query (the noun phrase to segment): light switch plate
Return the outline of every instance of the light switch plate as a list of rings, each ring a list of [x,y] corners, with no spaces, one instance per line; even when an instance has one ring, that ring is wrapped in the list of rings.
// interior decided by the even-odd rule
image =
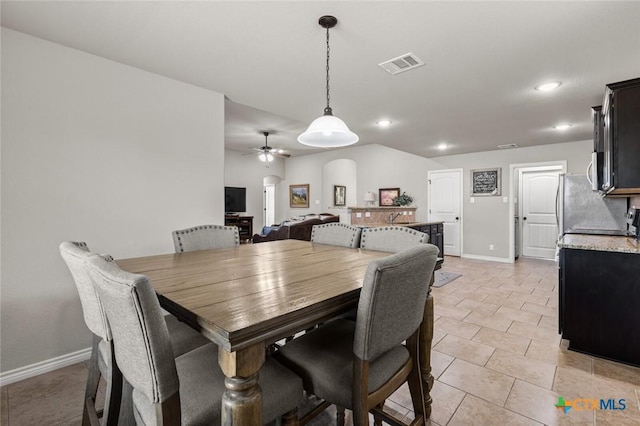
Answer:
[[[371,217],[371,213],[369,212],[365,212],[365,217]]]

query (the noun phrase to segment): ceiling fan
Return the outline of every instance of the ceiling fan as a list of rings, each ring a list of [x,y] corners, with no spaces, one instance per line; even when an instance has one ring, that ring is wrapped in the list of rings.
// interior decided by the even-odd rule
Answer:
[[[270,133],[266,131],[261,132],[265,137],[265,143],[263,147],[257,148],[252,148],[259,152],[259,159],[264,162],[269,162],[273,161],[274,157],[284,158],[288,158],[292,155],[286,153],[281,149],[276,149],[269,146],[267,140]]]

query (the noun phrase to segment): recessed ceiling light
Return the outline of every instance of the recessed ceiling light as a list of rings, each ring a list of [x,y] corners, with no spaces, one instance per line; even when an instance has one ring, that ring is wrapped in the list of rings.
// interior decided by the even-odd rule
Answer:
[[[563,82],[557,81],[552,81],[554,82],[549,82],[541,84],[535,87],[536,90],[545,92],[547,91],[551,91],[559,87],[562,83]]]
[[[387,127],[392,123],[391,120],[386,119],[382,119],[382,120],[377,121],[377,124],[381,127]]]
[[[446,150],[449,146],[445,143],[441,143],[437,145],[436,148],[440,150]]]
[[[559,124],[553,127],[553,128],[557,130],[566,130],[573,126],[570,124]]]

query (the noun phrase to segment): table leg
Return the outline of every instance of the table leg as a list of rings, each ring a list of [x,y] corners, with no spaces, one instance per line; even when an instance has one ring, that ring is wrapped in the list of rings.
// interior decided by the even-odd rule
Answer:
[[[262,394],[258,382],[258,372],[265,360],[265,344],[257,344],[246,348],[232,352],[219,348],[218,362],[225,376],[225,391],[222,398],[222,425],[262,425]]]
[[[434,383],[434,379],[431,373],[431,349],[433,337],[434,306],[433,299],[429,291],[424,309],[423,321],[420,327],[420,364],[421,376],[423,384],[423,396],[425,408],[425,419],[430,418],[431,412],[432,399],[430,393]]]

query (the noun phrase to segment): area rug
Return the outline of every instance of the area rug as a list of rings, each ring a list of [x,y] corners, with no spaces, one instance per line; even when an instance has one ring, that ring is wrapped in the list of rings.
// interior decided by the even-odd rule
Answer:
[[[435,272],[434,282],[433,287],[441,287],[462,276],[462,274],[437,270]]]

